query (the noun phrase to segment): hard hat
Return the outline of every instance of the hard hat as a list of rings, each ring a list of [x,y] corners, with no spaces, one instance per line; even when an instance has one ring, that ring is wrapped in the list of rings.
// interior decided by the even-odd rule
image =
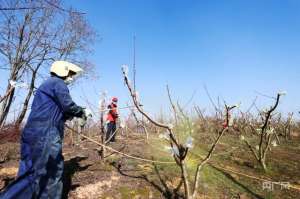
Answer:
[[[68,76],[68,75],[70,71],[75,73],[75,75],[76,75],[83,71],[83,69],[76,65],[66,61],[56,61],[51,65],[50,72],[54,73],[58,76],[60,77],[64,77]]]
[[[118,98],[117,97],[113,97],[112,100],[112,102],[118,102]]]

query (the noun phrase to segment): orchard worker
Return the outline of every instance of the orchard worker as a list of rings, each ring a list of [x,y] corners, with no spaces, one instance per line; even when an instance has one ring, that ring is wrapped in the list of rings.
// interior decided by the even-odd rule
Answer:
[[[118,100],[116,97],[113,97],[110,104],[108,106],[108,112],[106,120],[107,120],[107,124],[106,141],[109,142],[115,142],[116,130],[116,122],[118,118],[117,106]]]
[[[74,76],[79,75],[83,70],[79,67],[71,63],[64,61],[55,61],[52,65],[50,71],[51,77],[42,83],[40,87],[36,90],[32,105],[30,114],[22,133],[21,142],[21,157],[18,174],[16,180],[11,184],[7,188],[0,196],[1,199],[29,199],[33,198],[44,199],[61,199],[63,186],[62,179],[64,162],[62,154],[62,146],[64,134],[64,123],[74,117],[86,118],[85,109],[75,104],[70,95],[67,85],[73,81]]]

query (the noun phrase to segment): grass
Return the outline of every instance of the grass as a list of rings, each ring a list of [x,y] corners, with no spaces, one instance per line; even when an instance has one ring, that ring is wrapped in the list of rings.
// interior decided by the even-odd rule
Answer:
[[[137,199],[137,197],[148,198],[150,193],[149,189],[145,188],[134,188],[126,186],[122,186],[124,187],[120,187],[118,190],[121,195],[121,198],[124,199],[132,199],[136,197]]]
[[[288,178],[293,181],[290,177],[295,174],[295,171],[300,169],[300,162],[296,163],[291,156],[288,160],[284,157],[298,153],[299,155],[299,145],[297,145],[297,141],[285,143],[283,141],[282,145],[274,149],[268,153],[268,159],[267,163],[269,167],[268,173],[264,173],[245,144],[240,141],[237,135],[227,133],[221,140],[220,144],[217,148],[215,154],[221,154],[212,157],[211,161],[215,164],[223,165],[228,165],[236,171],[261,178],[269,178],[279,180]],[[242,194],[252,198],[295,198],[299,192],[288,190],[281,190],[278,186],[275,191],[269,192],[262,189],[262,182],[256,180],[222,171],[209,165],[206,165],[201,173],[201,184],[199,190],[200,193],[212,198],[216,198],[225,195],[232,197],[236,197]],[[201,161],[201,157],[206,156],[210,146],[208,137],[212,137],[214,135],[203,133],[197,133],[196,131],[193,137],[198,136],[195,140],[195,146],[192,150],[192,153],[188,156],[186,161],[191,183],[193,180],[197,164]],[[153,154],[156,159],[166,161],[172,160],[171,154],[165,150],[163,148],[169,144],[165,141],[157,138],[158,136],[151,135],[149,147],[147,153]],[[179,170],[175,164],[173,165],[160,165],[159,167],[165,175],[172,176],[179,176]],[[201,141],[206,142],[204,145]],[[185,134],[181,138],[186,136]]]

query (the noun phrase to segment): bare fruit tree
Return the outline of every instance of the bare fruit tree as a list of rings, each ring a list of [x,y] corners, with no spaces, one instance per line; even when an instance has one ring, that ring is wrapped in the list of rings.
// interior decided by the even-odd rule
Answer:
[[[246,144],[251,152],[255,158],[259,163],[265,172],[267,169],[266,160],[267,152],[270,151],[271,145],[276,146],[278,144],[275,139],[277,135],[276,134],[274,127],[272,127],[271,123],[271,119],[275,111],[279,104],[280,98],[283,95],[285,95],[285,93],[278,93],[273,106],[272,106],[261,113],[260,112],[262,122],[259,124],[259,128],[256,129],[256,134],[258,139],[258,143],[256,145],[255,142],[250,142],[248,138],[247,138],[243,135],[241,135],[241,140],[243,140]]]
[[[100,127],[101,143],[104,146],[105,146],[106,142],[106,135],[104,115],[105,112],[104,111],[106,107],[106,94],[104,91],[101,96],[101,98],[99,102],[100,118]],[[104,160],[105,156],[105,148],[106,147],[101,147],[100,154],[102,161],[106,161]]]
[[[186,158],[192,147],[192,142],[193,138],[188,136],[186,143],[181,143],[177,138],[173,128],[174,125],[161,123],[156,121],[144,111],[141,107],[140,103],[137,98],[136,91],[132,89],[132,87],[128,78],[128,69],[126,65],[123,65],[122,68],[125,84],[128,89],[133,102],[137,110],[154,125],[167,131],[167,133],[165,136],[169,143],[172,156],[177,165],[180,169],[181,173],[181,180],[173,191],[175,195],[180,189],[183,184],[184,194],[184,199],[194,199],[198,197],[197,193],[199,186],[200,177],[200,173],[204,165],[208,163],[214,152],[221,138],[228,130],[232,125],[232,120],[230,112],[237,106],[229,106],[225,105],[225,120],[224,124],[218,133],[218,137],[215,140],[205,158],[198,163],[196,172],[194,178],[193,187],[189,179],[189,174],[187,169]],[[170,94],[168,90],[168,94],[171,102]]]
[[[18,0],[13,0],[9,1],[2,1],[1,6],[12,9],[0,10],[0,70],[5,70],[7,73],[7,84],[1,104],[0,121],[0,126],[3,126],[15,97],[16,90],[9,82],[19,82],[21,81],[28,82],[28,88],[26,91],[22,107],[16,122],[17,124],[21,124],[25,116],[37,81],[48,75],[49,71],[48,66],[55,60],[69,60],[75,63],[79,63],[84,66],[88,67],[88,62],[85,57],[86,53],[89,52],[89,47],[95,38],[95,33],[82,14],[61,9],[62,4],[60,0],[51,0],[47,1],[39,0],[34,1]],[[34,8],[32,9],[17,9],[19,8]]]

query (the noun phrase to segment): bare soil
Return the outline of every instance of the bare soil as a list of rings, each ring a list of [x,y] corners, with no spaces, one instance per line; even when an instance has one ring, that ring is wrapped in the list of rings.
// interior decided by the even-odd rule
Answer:
[[[65,158],[64,183],[63,198],[78,199],[97,199],[101,198],[112,199],[130,199],[134,198],[139,199],[180,198],[180,196],[173,196],[170,190],[179,182],[178,170],[173,166],[163,165],[159,165],[160,174],[156,172],[153,165],[148,163],[135,161],[107,151],[105,161],[102,161],[99,155],[99,146],[86,140],[81,140],[79,145],[72,145],[74,139],[70,139],[71,134],[66,132],[63,154]],[[260,178],[269,179],[276,181],[287,181],[300,188],[300,145],[297,139],[272,150],[269,155],[272,160],[268,161],[270,170],[267,174],[263,173],[259,166],[249,152],[246,147],[238,146],[231,148],[234,144],[229,141],[237,138],[228,134],[217,148],[216,155],[211,161],[212,165],[205,167],[202,175],[205,182],[202,183],[199,198],[285,198],[300,198],[300,192],[293,190],[277,190],[272,193],[262,190],[262,182],[222,170],[213,166],[215,164],[227,169],[231,169],[242,173]],[[3,140],[0,143],[0,191],[4,189],[15,177],[18,169],[19,153],[19,140],[20,134],[17,130],[14,135],[6,136],[2,135]],[[153,151],[156,146],[153,143],[145,141],[145,136],[141,134],[132,134],[125,136],[118,136],[117,142],[108,145],[122,152],[136,156],[151,159],[153,155],[157,159],[167,159],[164,154],[163,149],[159,148],[154,155]],[[94,139],[100,141],[100,137],[93,135]],[[157,136],[154,136],[154,143]],[[201,135],[198,140],[202,140]]]

